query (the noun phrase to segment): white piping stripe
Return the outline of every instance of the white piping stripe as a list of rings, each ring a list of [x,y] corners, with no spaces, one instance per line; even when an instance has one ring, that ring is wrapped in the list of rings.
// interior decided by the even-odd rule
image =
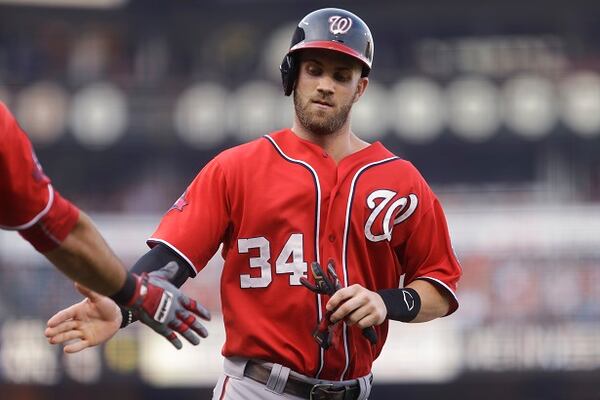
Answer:
[[[445,288],[454,298],[458,305],[458,299],[456,295],[452,289],[446,284],[440,280],[439,279],[425,276],[421,276],[423,277],[414,278],[417,279],[430,280],[434,281]]]
[[[34,225],[42,218],[47,214],[51,207],[53,203],[54,199],[54,191],[52,185],[48,183],[49,198],[47,203],[44,209],[39,213],[30,221],[24,224],[16,226],[4,226],[0,225],[0,228],[8,230],[24,230],[29,228]]]
[[[355,174],[352,180],[348,196],[346,213],[344,231],[342,253],[342,265],[344,280],[344,287],[348,287],[348,275],[346,254],[350,220],[351,205],[357,179],[364,170],[372,166],[387,162],[394,159],[399,159],[395,156],[367,164],[360,168]],[[347,334],[348,328],[345,322],[343,324],[343,336],[345,356],[345,367],[340,377],[340,381],[344,380],[344,378],[349,366],[349,358],[348,339]]]
[[[164,244],[165,245],[175,252],[180,256],[191,266],[193,270],[196,274],[199,272],[195,265],[190,261],[188,257],[175,247],[175,246],[168,242],[162,239],[154,238],[151,237],[146,240],[146,243],[152,242]]]
[[[320,264],[319,244],[320,226],[321,191],[319,178],[315,169],[309,164],[304,161],[295,159],[286,155],[270,135],[263,136],[268,139],[276,148],[281,155],[289,161],[301,164],[310,170],[314,177],[317,189],[317,194],[315,240],[316,261]],[[318,378],[324,367],[324,349],[319,346],[320,350],[320,365],[316,377]],[[322,302],[321,295],[317,295],[318,309],[318,314],[319,322],[322,318]]]

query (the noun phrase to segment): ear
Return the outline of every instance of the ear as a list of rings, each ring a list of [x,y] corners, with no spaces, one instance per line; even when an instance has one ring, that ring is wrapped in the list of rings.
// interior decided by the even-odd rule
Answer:
[[[369,82],[369,79],[366,77],[361,77],[358,83],[356,91],[354,96],[353,103],[356,103],[362,96],[366,90]]]

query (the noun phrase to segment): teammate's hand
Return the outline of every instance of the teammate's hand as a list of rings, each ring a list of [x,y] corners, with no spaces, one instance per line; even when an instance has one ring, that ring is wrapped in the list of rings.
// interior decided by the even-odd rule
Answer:
[[[326,309],[332,313],[330,319],[333,324],[341,320],[345,320],[346,324],[350,326],[355,324],[363,329],[383,323],[387,315],[387,309],[380,295],[357,284],[348,287],[339,289],[329,300],[326,305]]]
[[[177,332],[192,344],[197,345],[200,341],[199,336],[204,338],[208,336],[207,329],[197,321],[196,316],[206,320],[210,320],[210,312],[194,300],[190,299],[168,281],[177,273],[177,266],[176,262],[171,262],[159,270],[139,275],[134,275],[137,281],[135,294],[129,302],[128,306],[139,320],[166,338],[178,349],[182,349],[182,344],[175,332]]]
[[[55,314],[47,322],[47,328],[44,333],[50,344],[62,344],[68,341],[75,340],[67,345],[63,349],[65,353],[75,353],[87,348],[106,342],[118,331],[122,317],[119,307],[110,299],[75,283],[78,291],[87,298]]]

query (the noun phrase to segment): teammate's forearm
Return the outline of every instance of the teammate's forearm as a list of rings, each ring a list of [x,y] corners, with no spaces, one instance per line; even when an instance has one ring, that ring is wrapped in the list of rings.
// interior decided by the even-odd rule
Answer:
[[[80,211],[79,218],[76,225],[59,247],[44,254],[56,267],[73,280],[103,295],[111,295],[121,289],[125,281],[126,271],[122,264],[108,246],[88,216]]]
[[[445,316],[448,312],[450,307],[450,302],[447,296],[433,284],[425,280],[421,280],[417,279],[406,286],[415,290],[419,294],[421,301],[421,307],[419,312],[415,319],[409,322],[425,322]]]

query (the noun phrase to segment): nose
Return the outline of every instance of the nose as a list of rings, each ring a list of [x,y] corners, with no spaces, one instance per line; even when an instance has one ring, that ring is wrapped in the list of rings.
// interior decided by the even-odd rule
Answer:
[[[324,95],[330,95],[334,93],[335,85],[334,81],[331,77],[326,74],[325,74],[320,77],[320,78],[318,82],[317,90]]]

